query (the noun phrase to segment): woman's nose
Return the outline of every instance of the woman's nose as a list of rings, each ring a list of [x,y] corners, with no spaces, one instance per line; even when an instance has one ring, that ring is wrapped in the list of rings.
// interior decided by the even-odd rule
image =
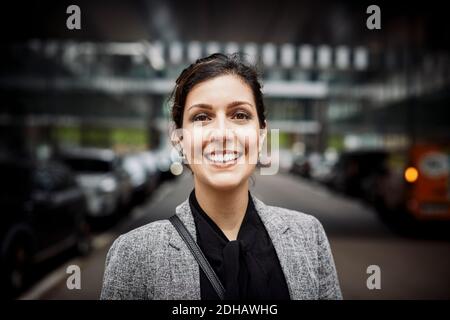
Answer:
[[[222,116],[218,117],[217,117],[213,127],[210,129],[212,130],[211,135],[211,140],[216,140],[225,142],[228,141],[232,141],[234,136],[232,128],[229,125],[226,118]]]
[[[226,116],[221,113],[216,117],[216,121],[214,121],[214,126],[212,127],[218,131],[222,131],[222,132],[226,131],[226,130],[228,126]]]

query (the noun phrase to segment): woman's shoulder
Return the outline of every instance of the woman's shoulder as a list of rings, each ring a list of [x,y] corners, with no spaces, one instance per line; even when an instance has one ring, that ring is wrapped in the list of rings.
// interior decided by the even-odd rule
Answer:
[[[258,211],[262,211],[266,212],[270,215],[279,217],[286,221],[291,221],[306,226],[315,224],[320,223],[317,218],[312,215],[296,210],[290,209],[283,207],[272,205],[266,204],[259,199],[253,196],[254,203]]]
[[[268,214],[271,219],[275,217],[280,217],[284,221],[289,221],[297,223],[305,226],[320,223],[315,217],[309,214],[296,210],[290,209],[283,207],[272,205],[264,202],[256,196],[252,195],[253,202],[258,212]]]
[[[146,290],[151,282],[152,276],[156,271],[156,265],[151,262],[165,256],[161,245],[166,233],[167,220],[159,220],[147,224],[137,228],[119,236],[112,244],[106,256],[105,269],[101,299],[147,299],[150,293]]]
[[[150,249],[156,244],[161,244],[161,243],[167,235],[166,229],[170,223],[168,220],[159,220],[149,223],[127,232],[119,236],[113,243],[112,248],[119,247],[123,249],[132,248],[134,252],[142,251],[146,252]]]
[[[283,222],[291,228],[294,228],[300,231],[304,234],[308,234],[317,235],[323,236],[325,233],[322,225],[320,221],[314,216],[300,211],[277,206],[267,205],[267,210],[273,215],[280,217]]]

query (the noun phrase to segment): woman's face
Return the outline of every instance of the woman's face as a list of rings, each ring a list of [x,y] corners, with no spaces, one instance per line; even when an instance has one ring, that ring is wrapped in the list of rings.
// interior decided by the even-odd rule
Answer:
[[[187,161],[193,172],[196,183],[200,183],[219,190],[229,190],[247,182],[256,165],[260,144],[267,131],[261,131],[254,99],[251,88],[236,75],[224,75],[200,83],[193,87],[187,96],[183,116],[182,145]]]

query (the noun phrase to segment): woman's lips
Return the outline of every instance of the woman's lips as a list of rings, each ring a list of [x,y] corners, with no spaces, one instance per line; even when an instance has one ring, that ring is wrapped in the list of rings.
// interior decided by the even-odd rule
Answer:
[[[206,153],[205,152],[204,157],[208,163],[217,167],[221,167],[222,168],[231,166],[237,163],[240,158],[241,158],[243,154],[242,152],[232,151],[225,151],[223,152],[216,152]]]

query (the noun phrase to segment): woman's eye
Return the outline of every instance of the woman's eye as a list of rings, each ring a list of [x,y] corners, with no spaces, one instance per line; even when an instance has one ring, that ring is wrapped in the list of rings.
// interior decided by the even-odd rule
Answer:
[[[199,115],[195,115],[192,119],[194,121],[207,121],[209,119],[208,115],[204,114],[197,114]]]
[[[234,115],[235,118],[239,120],[243,120],[250,119],[250,117],[247,113],[243,112],[236,112]]]

